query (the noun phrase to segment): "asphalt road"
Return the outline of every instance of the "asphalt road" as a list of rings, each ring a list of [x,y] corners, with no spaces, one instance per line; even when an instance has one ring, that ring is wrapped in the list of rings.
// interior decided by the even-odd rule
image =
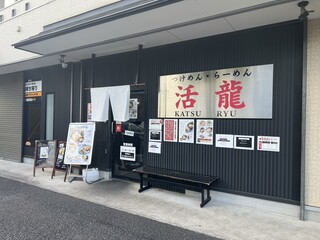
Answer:
[[[93,240],[110,239],[124,240],[147,239],[176,240],[188,239],[192,240],[211,239],[217,239],[205,235],[131,214],[64,195],[8,179],[0,178],[0,240],[11,240],[15,239],[24,240],[30,239],[34,240],[61,239]]]

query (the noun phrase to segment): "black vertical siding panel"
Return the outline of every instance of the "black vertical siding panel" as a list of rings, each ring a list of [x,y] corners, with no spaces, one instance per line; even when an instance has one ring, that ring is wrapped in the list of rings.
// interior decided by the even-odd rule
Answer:
[[[162,142],[162,154],[154,154],[146,153],[144,160],[145,165],[203,174],[220,176],[216,189],[248,195],[295,202],[299,202],[300,154],[301,93],[302,50],[302,24],[297,22],[291,22],[233,33],[147,49],[142,50],[139,82],[146,82],[147,100],[146,119],[157,118],[158,95],[159,77],[163,75],[237,67],[267,64],[274,63],[273,98],[273,119],[214,119],[214,129],[216,134],[255,135],[255,151],[218,148],[214,146],[182,143]],[[136,69],[138,51],[130,52],[96,59],[95,74],[95,87],[120,85],[133,83]],[[267,136],[280,136],[280,153],[256,151],[256,144],[258,135]],[[85,78],[91,77],[88,72]],[[85,68],[90,68],[89,64]]]
[[[61,68],[61,65],[56,65],[50,67],[31,70],[25,72],[25,80],[31,79],[34,80],[42,80],[42,86],[41,117],[41,134],[42,139],[45,139],[45,131],[46,109],[46,93],[54,93],[55,100],[54,113],[54,138],[58,140],[64,140],[67,138],[68,128],[70,116],[70,80],[71,75],[70,68],[64,69]]]

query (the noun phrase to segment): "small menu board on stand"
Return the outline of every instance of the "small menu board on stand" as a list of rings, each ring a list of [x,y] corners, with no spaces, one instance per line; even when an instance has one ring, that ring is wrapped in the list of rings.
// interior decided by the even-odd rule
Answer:
[[[55,172],[56,170],[61,171],[65,171],[67,170],[67,166],[68,165],[64,164],[64,158],[66,146],[66,141],[58,141],[57,148],[57,155],[56,159],[52,173],[51,179],[54,175],[55,177]]]
[[[35,142],[34,163],[33,176],[35,176],[36,167],[37,168],[41,168],[43,172],[45,168],[54,168],[55,166],[56,159],[57,141],[55,140],[36,140]]]

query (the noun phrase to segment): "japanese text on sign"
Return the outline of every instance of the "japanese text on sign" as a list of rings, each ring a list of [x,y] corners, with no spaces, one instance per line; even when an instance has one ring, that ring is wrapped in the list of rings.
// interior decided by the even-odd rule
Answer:
[[[25,83],[25,97],[40,97],[42,94],[42,81],[29,81]]]
[[[158,117],[193,118],[272,118],[273,64],[217,70],[162,76],[160,78],[160,86],[158,98]]]

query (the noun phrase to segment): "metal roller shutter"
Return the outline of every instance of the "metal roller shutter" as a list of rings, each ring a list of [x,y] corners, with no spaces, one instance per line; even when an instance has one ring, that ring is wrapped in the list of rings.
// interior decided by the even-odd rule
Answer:
[[[23,97],[23,73],[16,73],[0,76],[0,159],[3,159],[12,161],[21,162],[22,154],[22,135]]]

